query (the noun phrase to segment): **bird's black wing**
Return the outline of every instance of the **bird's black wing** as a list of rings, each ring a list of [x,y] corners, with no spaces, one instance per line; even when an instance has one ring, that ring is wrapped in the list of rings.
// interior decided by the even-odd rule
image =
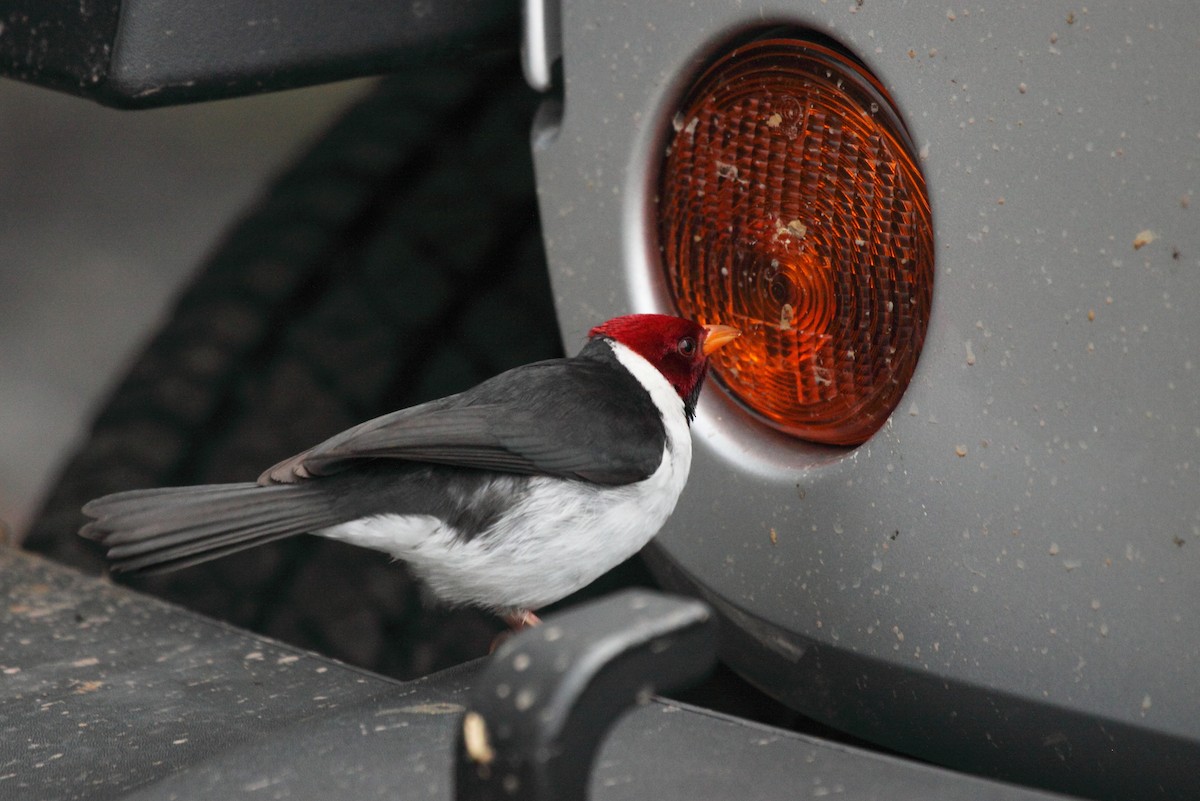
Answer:
[[[644,387],[618,362],[607,344],[596,340],[575,358],[554,360],[518,367],[484,382],[468,391],[369,420],[271,468],[259,478],[259,483],[286,483],[337,472],[356,460],[388,458],[526,474],[542,474],[616,485],[644,480],[659,467],[667,439],[662,416]]]

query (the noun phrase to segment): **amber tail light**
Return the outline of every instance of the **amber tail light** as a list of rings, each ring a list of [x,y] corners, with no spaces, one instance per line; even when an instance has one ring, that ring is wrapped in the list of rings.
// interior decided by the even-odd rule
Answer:
[[[744,336],[714,354],[714,374],[735,398],[763,422],[798,437],[823,444],[856,445],[870,437],[894,410],[915,369],[929,319],[933,273],[932,223],[925,185],[905,128],[881,84],[850,58],[827,46],[796,39],[770,38],[740,46],[714,62],[685,94],[673,122],[658,185],[658,232],[668,287],[680,312],[703,323],[734,325]]]

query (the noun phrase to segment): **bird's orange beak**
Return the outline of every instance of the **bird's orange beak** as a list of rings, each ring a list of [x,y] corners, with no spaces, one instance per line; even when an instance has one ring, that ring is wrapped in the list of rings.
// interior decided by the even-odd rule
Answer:
[[[741,330],[729,326],[721,325],[705,325],[706,334],[702,348],[703,354],[707,356],[741,335]]]

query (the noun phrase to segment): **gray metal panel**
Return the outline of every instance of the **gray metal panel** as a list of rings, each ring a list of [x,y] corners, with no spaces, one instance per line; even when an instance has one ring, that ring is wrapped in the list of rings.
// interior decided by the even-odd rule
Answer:
[[[988,4],[948,13],[945,4],[725,2],[625,4],[564,0],[564,111],[544,114],[535,133],[535,161],[556,301],[567,342],[611,314],[665,309],[650,215],[654,176],[675,96],[720,42],[767,23],[790,23],[832,36],[857,54],[888,88],[909,124],[931,190],[938,261],[932,324],[915,379],[890,422],[868,443],[851,451],[805,447],[756,425],[711,387],[702,403],[692,479],[659,542],[667,560],[695,580],[777,658],[769,671],[741,650],[726,656],[789,702],[836,725],[906,746],[905,724],[930,731],[918,748],[933,759],[972,745],[987,752],[986,731],[953,722],[959,705],[989,696],[1035,706],[1066,728],[1040,733],[1046,755],[1080,759],[1072,744],[1080,717],[1172,739],[1189,754],[1200,755],[1200,426],[1199,322],[1190,302],[1200,295],[1200,239],[1195,203],[1200,123],[1200,57],[1194,43],[1200,19],[1195,3],[1088,3],[1086,11],[1045,4]],[[814,645],[839,656],[843,669],[820,689],[798,684]],[[917,674],[931,679],[901,712],[893,684],[855,684],[883,666],[898,681]],[[831,694],[855,697],[856,718],[817,703]],[[1024,720],[1000,712],[992,733],[1015,738]],[[1148,229],[1154,240],[1135,250],[1135,239]],[[996,770],[1019,772],[998,754]]]
[[[0,799],[144,799],[258,798],[289,799],[450,798],[455,736],[468,695],[484,664],[482,660],[411,683],[394,682],[212,621],[0,545],[0,594],[6,605],[0,637]],[[601,751],[591,786],[591,797],[609,799],[792,799],[799,788],[815,796],[835,793],[845,799],[1038,799],[1046,796],[900,761],[662,701],[653,701],[622,718]]]

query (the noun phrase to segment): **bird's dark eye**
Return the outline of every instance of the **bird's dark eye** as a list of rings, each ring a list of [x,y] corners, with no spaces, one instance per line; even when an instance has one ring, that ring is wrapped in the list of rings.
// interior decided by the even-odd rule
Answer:
[[[686,357],[690,357],[695,354],[697,347],[696,340],[691,337],[682,337],[677,344],[677,349],[680,354]]]

